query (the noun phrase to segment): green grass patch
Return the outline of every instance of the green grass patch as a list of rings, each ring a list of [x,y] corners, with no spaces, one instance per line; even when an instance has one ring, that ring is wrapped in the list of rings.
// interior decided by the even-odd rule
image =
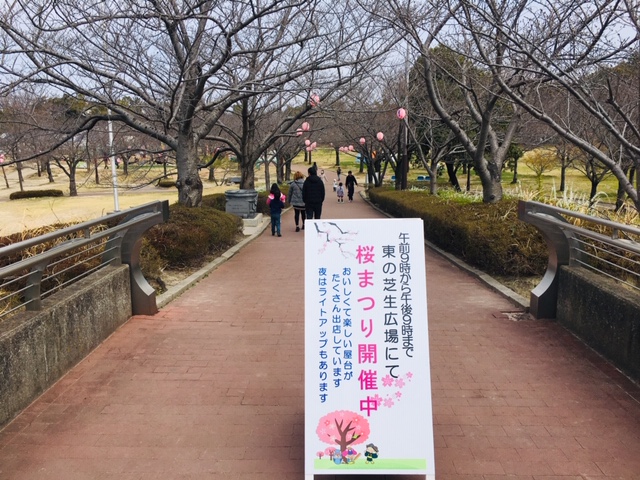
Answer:
[[[409,471],[413,470],[420,471],[425,471],[427,467],[427,463],[425,459],[377,459],[372,463],[366,463],[366,459],[362,458],[353,463],[346,464],[342,463],[338,465],[329,459],[315,459],[313,467],[317,470],[331,470],[334,474],[340,471],[359,470],[369,470],[373,471],[380,470],[390,470]]]

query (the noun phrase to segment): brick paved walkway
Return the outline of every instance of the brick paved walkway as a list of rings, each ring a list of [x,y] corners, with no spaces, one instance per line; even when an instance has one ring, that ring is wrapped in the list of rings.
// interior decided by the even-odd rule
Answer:
[[[162,479],[266,479],[283,480],[303,478],[303,236],[294,232],[292,211],[283,217],[283,238],[270,236],[268,230],[153,317],[135,316],[0,433],[0,480],[65,479],[131,480]],[[433,252],[427,249],[427,279],[437,480],[456,479],[580,480],[640,478],[640,409],[638,388],[555,323],[529,320],[514,322],[505,314],[518,308]],[[337,205],[329,186],[324,218],[375,218],[381,215],[362,201]]]

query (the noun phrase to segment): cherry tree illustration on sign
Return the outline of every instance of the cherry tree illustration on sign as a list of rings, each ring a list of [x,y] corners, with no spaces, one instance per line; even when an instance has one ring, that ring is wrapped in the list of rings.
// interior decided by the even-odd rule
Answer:
[[[370,426],[368,420],[364,417],[354,412],[346,410],[339,410],[330,413],[320,418],[316,431],[320,440],[333,446],[337,446],[336,452],[341,452],[343,457],[352,445],[363,444],[369,437],[370,433]]]

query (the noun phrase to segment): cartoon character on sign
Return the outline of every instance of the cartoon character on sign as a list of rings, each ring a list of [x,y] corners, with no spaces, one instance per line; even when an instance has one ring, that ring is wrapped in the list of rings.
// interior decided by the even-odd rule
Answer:
[[[331,445],[338,446],[330,457],[333,462],[337,464],[345,464],[354,462],[360,456],[352,446],[364,443],[370,434],[370,426],[368,420],[364,417],[353,411],[339,410],[330,413],[320,418],[316,432],[320,440]]]
[[[378,458],[378,454],[379,450],[377,446],[376,446],[372,443],[370,443],[366,445],[365,457],[366,459],[366,464],[372,464],[374,463],[374,459]]]
[[[360,456],[357,452],[356,450],[351,447],[350,447],[345,451],[343,453],[343,458],[347,464],[355,463],[355,460]]]

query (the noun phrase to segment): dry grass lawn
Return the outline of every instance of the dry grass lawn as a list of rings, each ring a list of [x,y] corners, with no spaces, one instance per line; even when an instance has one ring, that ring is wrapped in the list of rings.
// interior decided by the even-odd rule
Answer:
[[[75,223],[97,218],[114,211],[115,206],[113,189],[110,182],[110,171],[106,170],[102,173],[101,185],[95,185],[92,172],[87,175],[84,171],[78,173],[78,196],[70,198],[68,179],[60,170],[54,170],[55,183],[49,183],[45,176],[40,177],[31,169],[23,170],[25,190],[59,189],[64,192],[64,197],[49,197],[28,199],[10,200],[9,197],[12,192],[20,191],[17,173],[13,167],[4,167],[10,188],[6,188],[5,177],[0,177],[0,235],[6,235],[58,223]],[[150,185],[133,188],[128,187],[125,177],[119,177],[118,202],[120,210],[159,200],[167,200],[171,203],[177,202],[177,188],[162,188]],[[205,194],[220,193],[236,187],[222,185],[218,186],[207,180],[207,170],[202,170],[202,176]]]

